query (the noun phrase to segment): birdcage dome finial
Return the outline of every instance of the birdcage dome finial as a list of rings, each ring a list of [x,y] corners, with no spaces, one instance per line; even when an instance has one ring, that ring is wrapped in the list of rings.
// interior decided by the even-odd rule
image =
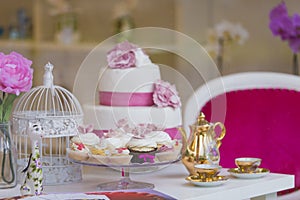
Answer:
[[[44,78],[43,82],[45,87],[50,88],[54,87],[53,86],[53,76],[52,72],[54,67],[49,61],[44,67],[45,71],[44,75],[43,79]]]

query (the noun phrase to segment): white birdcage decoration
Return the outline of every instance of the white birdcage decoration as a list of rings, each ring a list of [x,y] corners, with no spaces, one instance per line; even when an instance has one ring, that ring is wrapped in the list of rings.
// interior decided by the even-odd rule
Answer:
[[[53,65],[49,63],[45,65],[44,85],[32,88],[28,93],[26,93],[21,97],[16,106],[13,113],[13,123],[14,141],[17,147],[18,167],[18,177],[21,177],[21,172],[27,165],[34,143],[29,136],[28,131],[28,127],[30,123],[38,123],[43,130],[43,134],[38,143],[40,150],[40,158],[42,163],[43,181],[43,185],[54,185],[80,181],[82,177],[81,170],[82,166],[69,161],[66,154],[66,150],[69,146],[70,137],[78,134],[78,125],[83,123],[83,113],[78,100],[73,94],[64,88],[53,84],[53,74],[52,76]]]

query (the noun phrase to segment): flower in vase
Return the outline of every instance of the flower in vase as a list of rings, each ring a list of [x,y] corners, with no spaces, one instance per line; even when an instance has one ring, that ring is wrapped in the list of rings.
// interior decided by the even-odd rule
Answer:
[[[19,96],[21,92],[26,92],[30,90],[32,86],[33,70],[31,67],[32,61],[24,57],[20,54],[16,52],[12,52],[6,55],[0,52],[0,90],[2,94],[0,98],[0,122],[7,122],[10,116],[14,100]]]
[[[215,33],[218,41],[219,40],[221,39],[225,41],[223,42],[231,43],[236,42],[239,44],[244,44],[244,43],[248,38],[249,36],[247,31],[239,24],[234,24],[228,21],[224,20],[221,23],[217,24],[216,25],[214,29],[215,29]]]
[[[135,24],[133,16],[132,18],[132,13],[136,7],[138,2],[137,0],[124,0],[116,3],[115,4],[113,10],[113,18],[115,26],[115,33],[118,34],[117,37],[117,41],[121,42],[123,41],[130,40],[132,35],[128,30],[129,30],[135,27]]]
[[[294,16],[289,16],[285,2],[283,1],[272,9],[270,12],[269,16],[270,20],[269,27],[272,32],[274,36],[279,36],[283,41],[287,41],[291,49],[295,54],[299,52],[300,50],[300,15],[296,14],[292,15]]]
[[[217,61],[217,65],[222,71],[223,59],[224,55],[225,47],[231,44],[236,43],[240,45],[244,44],[244,42],[248,39],[249,35],[247,31],[241,24],[237,23],[235,24],[225,20],[224,20],[219,23],[215,25],[213,29],[209,30],[207,43],[205,47],[209,54],[213,59]]]
[[[300,50],[300,15],[296,14],[292,15],[294,16],[289,16],[285,2],[283,1],[272,9],[270,12],[269,16],[270,20],[269,27],[272,32],[274,36],[279,36],[283,41],[287,41],[293,53],[293,73],[297,75],[298,75],[299,70],[298,69],[298,61],[297,54]]]

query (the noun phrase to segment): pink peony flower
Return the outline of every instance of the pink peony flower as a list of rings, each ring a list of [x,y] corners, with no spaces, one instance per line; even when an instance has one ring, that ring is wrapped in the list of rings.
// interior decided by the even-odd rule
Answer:
[[[18,96],[21,92],[25,92],[29,91],[32,86],[33,70],[34,69],[30,68],[30,67],[32,63],[33,62],[25,58],[21,55],[15,52],[11,52],[10,54],[6,55],[2,53],[0,53],[0,90],[6,93],[15,94]]]
[[[174,108],[179,107],[181,106],[181,102],[176,89],[175,85],[172,85],[166,81],[158,80],[159,81],[154,84],[154,89],[153,100],[155,104],[159,107],[165,107],[170,106]]]
[[[135,51],[137,50],[137,46],[134,45],[126,41],[127,42],[124,42],[120,43],[107,53],[107,60],[109,67],[114,68],[127,68],[134,67],[136,62]]]

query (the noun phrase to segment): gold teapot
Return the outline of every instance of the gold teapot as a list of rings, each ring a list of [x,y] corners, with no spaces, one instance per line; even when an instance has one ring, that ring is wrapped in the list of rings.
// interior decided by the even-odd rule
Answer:
[[[185,166],[191,175],[195,174],[194,165],[197,164],[210,164],[219,165],[220,157],[219,148],[221,144],[221,140],[224,138],[226,131],[224,124],[220,122],[213,123],[209,123],[205,118],[204,112],[200,112],[200,113],[195,124],[190,125],[190,133],[185,149],[183,149],[182,157],[182,161]],[[186,135],[186,134],[183,128],[178,129],[182,132],[182,135]],[[217,126],[221,130],[216,131]]]

